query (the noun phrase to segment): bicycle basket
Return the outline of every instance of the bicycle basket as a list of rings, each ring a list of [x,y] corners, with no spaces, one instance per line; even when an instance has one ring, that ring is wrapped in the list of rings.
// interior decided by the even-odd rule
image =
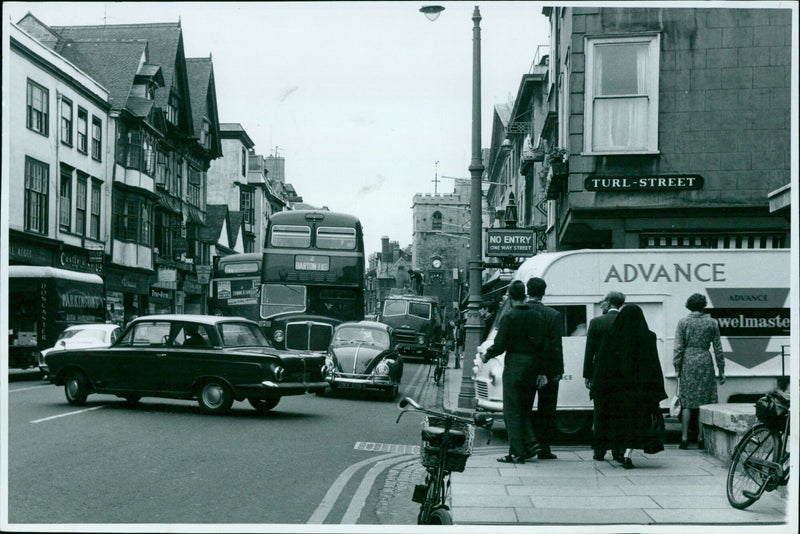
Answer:
[[[473,426],[459,421],[454,421],[450,430],[457,430],[463,432],[466,437],[464,444],[458,447],[448,449],[444,469],[451,472],[464,472],[467,459],[471,454],[474,438],[474,430]],[[423,465],[426,467],[436,467],[438,464],[439,447],[430,445],[429,443],[423,440],[420,450]],[[445,424],[445,419],[427,415],[422,422],[423,428],[427,426],[444,428]]]
[[[784,426],[789,413],[789,401],[782,396],[776,393],[768,393],[763,396],[755,403],[756,415],[759,421],[765,424],[772,429],[782,429]]]

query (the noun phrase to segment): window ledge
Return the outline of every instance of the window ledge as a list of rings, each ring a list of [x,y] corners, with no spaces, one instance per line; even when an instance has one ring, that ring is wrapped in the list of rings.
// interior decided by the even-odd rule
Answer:
[[[627,151],[623,152],[615,151],[587,152],[583,152],[578,155],[585,156],[630,156],[653,155],[660,155],[660,151],[656,150],[657,151]]]

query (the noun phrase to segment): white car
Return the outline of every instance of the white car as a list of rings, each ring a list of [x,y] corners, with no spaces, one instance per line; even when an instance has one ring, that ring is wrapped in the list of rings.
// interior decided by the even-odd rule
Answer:
[[[46,375],[49,371],[45,361],[46,355],[51,352],[73,349],[99,347],[101,348],[108,347],[116,341],[120,334],[122,329],[117,324],[108,324],[101,323],[97,324],[92,324],[74,325],[66,328],[58,337],[53,347],[42,350],[38,358],[38,364],[40,371]]]

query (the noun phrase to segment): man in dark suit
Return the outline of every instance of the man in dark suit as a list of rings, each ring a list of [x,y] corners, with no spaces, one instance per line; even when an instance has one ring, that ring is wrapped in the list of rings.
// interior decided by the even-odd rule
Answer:
[[[527,281],[528,304],[542,313],[545,321],[546,359],[547,363],[545,372],[547,379],[547,384],[537,390],[539,397],[537,405],[536,416],[539,432],[539,441],[542,448],[538,455],[541,460],[558,458],[551,450],[550,446],[556,435],[555,421],[559,383],[564,371],[562,343],[563,327],[561,314],[554,309],[544,305],[541,301],[544,295],[547,285],[543,278],[533,277]]]
[[[589,391],[592,399],[591,389],[595,369],[594,364],[603,342],[618,315],[619,309],[625,303],[625,295],[617,291],[610,291],[600,304],[603,315],[594,318],[590,321],[587,333],[583,371],[586,387]],[[605,455],[606,449],[602,436],[598,436],[598,422],[606,410],[605,403],[594,398],[594,440],[593,447],[595,460],[602,461]],[[623,451],[612,450],[612,456],[616,459],[622,458]]]
[[[488,348],[482,358],[484,362],[504,352],[505,356],[503,375],[503,414],[508,434],[509,454],[497,459],[504,463],[525,463],[526,459],[534,457],[541,449],[534,434],[530,416],[537,388],[543,387],[547,383],[546,372],[547,363],[545,350],[546,346],[543,315],[526,302],[524,284],[518,280],[511,283],[508,293],[512,308],[500,318],[499,327],[492,346]]]

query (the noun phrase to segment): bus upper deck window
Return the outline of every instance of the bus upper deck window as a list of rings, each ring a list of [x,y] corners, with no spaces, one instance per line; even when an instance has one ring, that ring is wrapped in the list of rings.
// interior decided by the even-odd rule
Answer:
[[[317,229],[316,244],[317,248],[323,249],[346,250],[352,250],[356,248],[356,233],[354,228],[320,227]]]
[[[311,239],[311,231],[309,227],[303,226],[277,225],[272,227],[270,244],[275,247],[298,248],[306,248],[310,247]]]

